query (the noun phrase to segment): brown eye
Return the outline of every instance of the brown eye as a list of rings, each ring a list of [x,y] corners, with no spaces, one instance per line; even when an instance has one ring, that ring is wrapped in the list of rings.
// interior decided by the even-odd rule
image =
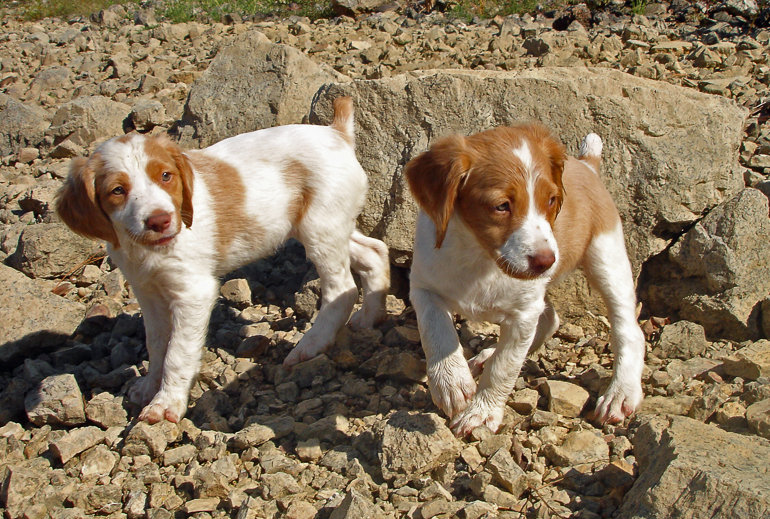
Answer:
[[[123,187],[121,186],[117,186],[119,187],[114,188],[111,192],[112,195],[121,196],[125,194],[125,191]]]
[[[557,202],[557,198],[555,196],[550,198],[548,203],[549,207],[553,207],[556,203]]]
[[[495,210],[499,212],[510,212],[510,206],[509,202],[505,202],[495,207]]]
[[[170,172],[163,172],[162,175],[162,181],[164,182],[168,182],[171,180],[172,176]]]

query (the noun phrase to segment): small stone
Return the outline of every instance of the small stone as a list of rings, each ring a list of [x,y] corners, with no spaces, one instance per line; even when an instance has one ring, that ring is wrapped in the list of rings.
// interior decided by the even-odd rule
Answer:
[[[609,459],[609,447],[603,438],[588,430],[583,430],[570,433],[566,436],[561,446],[557,446],[550,444],[545,446],[543,449],[545,456],[558,466],[565,467],[578,465],[588,463],[596,463],[607,462]]]
[[[568,382],[549,380],[545,383],[546,393],[549,398],[549,411],[568,417],[578,417],[582,412],[590,396],[588,392],[580,386]]]
[[[316,438],[312,438],[304,442],[298,442],[295,450],[297,455],[301,461],[316,463],[323,457],[323,452],[320,446],[320,441]]]
[[[385,335],[383,342],[388,346],[396,346],[412,344],[416,344],[420,342],[419,330],[414,327],[400,326],[396,326]]]
[[[740,428],[747,425],[747,421],[746,416],[747,410],[740,402],[730,401],[724,403],[716,412],[716,419],[719,424],[725,427],[732,428]]]
[[[731,358],[724,360],[724,366],[725,372],[729,375],[742,378],[748,380],[756,380],[761,377],[770,377],[770,341],[766,340],[760,340],[739,350]]]
[[[515,392],[509,402],[510,407],[515,411],[521,415],[528,416],[537,409],[537,405],[539,398],[539,394],[535,389],[526,388]]]
[[[141,421],[136,423],[128,433],[122,452],[124,456],[129,456],[148,455],[154,458],[160,457],[164,452],[169,442],[175,441],[179,434],[179,430],[176,424],[164,420],[152,425]]]
[[[423,519],[431,519],[438,516],[445,517],[452,517],[463,507],[463,503],[455,502],[449,502],[441,497],[440,499],[436,499],[425,504],[420,509],[421,515]]]
[[[387,356],[383,359],[378,368],[376,378],[381,379],[385,378],[407,382],[422,382],[427,381],[425,361],[416,357],[409,353],[398,353],[400,354]]]
[[[81,476],[84,480],[90,477],[98,477],[109,476],[117,461],[117,455],[112,452],[108,446],[100,444],[84,454],[82,458]]]
[[[20,149],[18,153],[17,160],[22,163],[28,164],[31,163],[40,156],[40,151],[36,148],[29,148],[25,147]]]
[[[184,463],[188,463],[196,457],[198,450],[195,445],[188,444],[182,446],[167,450],[163,454],[163,466],[176,466]]]
[[[351,490],[346,495],[342,502],[337,506],[329,517],[329,519],[378,519],[384,515],[381,509],[368,500],[361,494],[355,490]]]
[[[86,404],[85,413],[88,420],[100,426],[105,429],[115,426],[125,426],[128,422],[127,413],[123,406],[123,397],[113,397],[110,393],[104,392],[95,396]]]
[[[527,478],[526,474],[523,470],[513,459],[509,451],[505,449],[500,449],[491,456],[486,465],[487,470],[491,472],[495,480],[499,483],[517,499],[520,497],[527,487]]]
[[[765,438],[770,439],[770,399],[766,399],[755,403],[749,406],[746,412],[746,417],[750,428],[757,434]]]
[[[294,382],[302,389],[311,387],[315,378],[319,378],[322,384],[332,379],[336,373],[334,365],[326,355],[322,354],[312,359],[293,366],[291,371],[287,376],[285,371],[281,373],[284,378],[276,380],[276,384],[287,382]]]
[[[485,457],[489,457],[499,450],[502,449],[509,451],[513,444],[511,437],[507,434],[498,434],[496,435],[492,435],[482,440],[477,446],[480,454]]]
[[[662,351],[661,358],[675,358],[685,360],[701,355],[706,349],[708,345],[705,335],[705,330],[701,325],[687,321],[681,321],[667,325],[662,328],[660,338],[657,345]]]
[[[273,439],[284,436],[292,431],[294,427],[294,420],[290,417],[282,417],[273,422],[272,426],[255,423],[248,426],[235,434],[229,443],[237,450],[244,450],[250,447],[255,447]]]
[[[251,291],[247,279],[232,279],[223,284],[220,290],[221,295],[225,298],[226,301],[237,308],[245,308],[251,305]]]
[[[287,510],[284,519],[313,519],[318,515],[318,510],[311,504],[305,501],[294,500]]]
[[[208,498],[204,499],[193,499],[184,504],[183,509],[187,514],[192,514],[202,512],[211,512],[215,510],[219,507],[220,501],[218,498]]]
[[[105,437],[105,433],[97,427],[91,426],[71,430],[60,439],[51,444],[51,448],[55,455],[64,463],[65,463],[82,452],[102,442]]]
[[[286,473],[280,472],[272,474],[263,474],[261,479],[262,485],[261,491],[263,499],[278,499],[301,492],[302,490],[292,476]]]
[[[84,423],[86,419],[83,397],[74,375],[68,374],[50,376],[41,381],[37,389],[29,392],[25,399],[25,406],[28,418],[34,425],[39,426],[47,424],[56,425],[72,426]]]
[[[483,490],[482,495],[484,500],[488,503],[493,503],[499,507],[506,509],[513,509],[518,504],[519,498],[512,494],[499,489],[493,485],[487,485]]]
[[[467,465],[472,472],[478,472],[484,462],[484,459],[481,455],[475,445],[470,445],[462,451],[460,455]]]

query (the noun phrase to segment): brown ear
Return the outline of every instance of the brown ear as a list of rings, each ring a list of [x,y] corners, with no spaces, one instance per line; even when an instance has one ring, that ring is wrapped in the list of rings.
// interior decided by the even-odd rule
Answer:
[[[180,173],[183,189],[182,193],[181,216],[182,220],[186,227],[191,227],[193,222],[193,207],[192,203],[193,191],[193,170],[190,162],[179,146],[166,137],[161,141],[171,155]]]
[[[453,135],[442,139],[434,144],[429,150],[414,158],[406,165],[404,171],[411,191],[419,206],[433,221],[436,227],[436,248],[440,248],[445,237],[449,220],[454,210],[454,206],[461,180],[465,177],[472,163],[472,158],[464,137],[460,135]]]
[[[116,232],[110,220],[102,208],[97,198],[95,187],[95,171],[101,161],[100,154],[96,153],[89,159],[78,157],[72,159],[68,176],[63,187],[56,194],[56,212],[64,223],[76,233],[92,239],[99,239],[109,242],[117,249],[120,245]]]

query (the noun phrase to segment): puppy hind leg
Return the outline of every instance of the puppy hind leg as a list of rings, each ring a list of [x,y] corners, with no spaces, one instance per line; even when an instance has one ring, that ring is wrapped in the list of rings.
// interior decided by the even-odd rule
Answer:
[[[362,283],[363,299],[363,306],[351,317],[350,322],[354,328],[362,328],[371,327],[385,318],[385,303],[390,284],[389,256],[387,247],[382,241],[364,236],[359,231],[354,231],[350,239],[351,266],[359,275]]]
[[[595,237],[587,251],[584,269],[591,284],[598,289],[608,310],[611,327],[611,347],[615,357],[613,374],[608,390],[598,399],[594,417],[601,422],[617,423],[634,412],[641,403],[643,396],[641,381],[645,352],[645,339],[636,319],[636,298],[632,270],[626,252],[621,224],[619,221],[615,230]]]
[[[321,286],[321,308],[314,324],[285,359],[283,364],[286,369],[299,363],[313,358],[325,351],[332,345],[339,330],[348,321],[357,298],[357,289],[350,270],[350,251],[348,242],[339,243],[327,236],[325,240],[304,241],[308,258],[314,263],[319,274]]]

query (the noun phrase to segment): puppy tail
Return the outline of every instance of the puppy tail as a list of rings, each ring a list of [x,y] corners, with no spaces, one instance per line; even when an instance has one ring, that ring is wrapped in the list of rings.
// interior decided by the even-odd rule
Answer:
[[[594,172],[598,174],[601,163],[601,156],[603,145],[601,138],[596,133],[590,133],[583,138],[580,147],[578,159],[586,164],[594,170]]]
[[[354,112],[352,97],[338,97],[333,102],[334,115],[333,120],[330,126],[341,134],[350,145],[354,147],[355,143]]]

